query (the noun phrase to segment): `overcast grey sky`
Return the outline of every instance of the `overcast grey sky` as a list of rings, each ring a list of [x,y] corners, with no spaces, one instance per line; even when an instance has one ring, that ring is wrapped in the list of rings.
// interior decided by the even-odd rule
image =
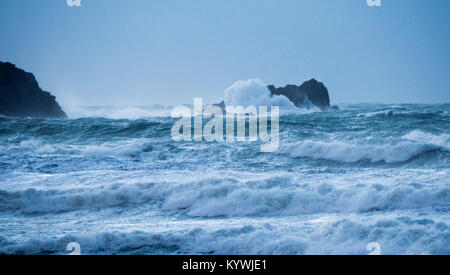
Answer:
[[[36,75],[41,87],[55,94],[63,105],[139,105],[193,103],[193,97],[202,97],[209,103],[222,100],[225,89],[236,81],[257,78],[274,85],[299,84],[313,77],[325,83],[329,89],[333,103],[380,102],[392,103],[407,102],[450,102],[450,33],[449,28],[450,0],[382,0],[382,7],[369,7],[364,0],[163,0],[159,1],[137,0],[82,0],[82,7],[68,7],[65,0],[1,0],[0,5],[0,60],[12,62]]]

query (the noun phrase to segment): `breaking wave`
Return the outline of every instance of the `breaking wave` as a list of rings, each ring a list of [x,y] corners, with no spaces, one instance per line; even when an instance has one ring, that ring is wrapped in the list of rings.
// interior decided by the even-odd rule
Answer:
[[[125,232],[121,231],[99,232],[88,232],[77,236],[67,235],[53,239],[46,238],[40,239],[34,239],[19,243],[0,237],[0,254],[67,254],[66,247],[69,242],[79,242],[83,254],[113,254],[239,254],[288,254],[292,255],[311,254],[367,254],[367,243],[374,240],[380,244],[383,254],[449,254],[450,243],[449,239],[450,229],[445,223],[428,219],[390,218],[374,217],[373,221],[364,221],[353,218],[340,218],[332,222],[326,222],[318,220],[311,223],[304,222],[295,224],[287,221],[270,221],[243,226],[236,225],[223,229],[210,229],[204,224],[189,227],[182,230],[168,228],[163,232],[140,231]]]
[[[445,177],[439,175],[429,181],[435,182],[434,188],[427,188],[420,185],[414,185],[416,179],[410,178],[399,178],[403,181],[411,181],[411,186],[401,185],[395,180],[390,184],[368,184],[374,177],[363,180],[356,185],[339,186],[339,182],[328,182],[317,178],[313,180],[285,176],[262,178],[258,180],[240,180],[236,178],[210,178],[198,181],[183,183],[162,182],[154,183],[137,183],[133,184],[119,183],[108,185],[103,184],[93,187],[58,189],[28,189],[20,191],[10,191],[0,190],[0,211],[19,211],[23,213],[30,213],[41,214],[113,207],[130,207],[137,204],[154,203],[163,211],[176,212],[195,217],[208,217],[279,216],[326,213],[345,213],[435,207],[450,208],[450,188],[438,182],[445,181]]]
[[[250,79],[246,81],[238,81],[235,83],[225,91],[225,106],[242,106],[246,107],[250,105],[259,106],[278,106],[290,109],[296,109],[295,105],[285,96],[275,96],[271,97],[270,92],[266,84],[262,80],[258,79]]]
[[[410,142],[403,142],[393,145],[389,144],[385,145],[357,145],[338,141],[328,142],[323,142],[305,141],[291,145],[284,149],[280,149],[280,153],[287,153],[294,158],[299,157],[305,157],[317,159],[323,159],[350,163],[364,161],[369,161],[373,163],[378,162],[394,163],[407,161],[422,154],[430,151],[439,150],[439,147],[433,145],[412,143]]]

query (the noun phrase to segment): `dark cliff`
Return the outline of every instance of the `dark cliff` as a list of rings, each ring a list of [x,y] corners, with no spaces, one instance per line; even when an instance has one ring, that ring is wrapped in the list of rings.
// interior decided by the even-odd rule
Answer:
[[[0,115],[16,117],[58,118],[65,118],[66,115],[56,101],[54,96],[40,88],[33,74],[24,71],[9,63],[0,62]]]

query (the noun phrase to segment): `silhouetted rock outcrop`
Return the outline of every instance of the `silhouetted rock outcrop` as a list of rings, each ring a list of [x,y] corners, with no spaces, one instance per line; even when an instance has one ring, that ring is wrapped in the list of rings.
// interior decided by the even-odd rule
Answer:
[[[298,107],[303,108],[310,108],[316,106],[322,110],[326,110],[330,109],[330,100],[328,91],[324,84],[313,79],[303,83],[301,86],[291,85],[287,85],[286,87],[278,88],[272,85],[269,85],[268,88],[271,92],[272,95],[282,95],[287,97],[291,101]]]
[[[300,108],[305,108],[309,109],[315,107],[319,107],[322,111],[333,110],[339,110],[339,106],[330,106],[330,100],[328,90],[323,83],[319,82],[314,79],[305,82],[300,86],[292,85],[288,85],[284,87],[277,88],[273,85],[266,86],[271,93],[271,96],[278,95],[286,96],[296,106]],[[220,107],[223,111],[226,108],[225,101],[213,105]]]
[[[59,105],[51,94],[42,90],[39,86],[33,74],[24,71],[9,63],[0,62],[0,115],[16,117],[27,117],[50,118],[65,118],[66,116]]]
[[[227,109],[226,108],[225,101],[221,101],[221,102],[217,104],[213,104],[213,106],[215,106],[219,107],[223,110]]]

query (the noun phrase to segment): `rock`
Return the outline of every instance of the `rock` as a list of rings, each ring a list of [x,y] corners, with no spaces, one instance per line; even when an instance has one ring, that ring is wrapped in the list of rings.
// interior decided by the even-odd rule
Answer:
[[[305,108],[309,109],[315,107],[315,106],[319,108],[323,111],[327,111],[331,110],[335,111],[339,110],[339,106],[330,106],[330,100],[328,90],[323,83],[319,82],[314,79],[305,82],[300,86],[292,85],[288,85],[284,87],[277,88],[273,85],[267,86],[272,96],[277,95],[282,95],[287,97],[296,106],[300,108]],[[213,106],[218,106],[224,111],[226,107],[224,101],[217,104],[213,104]]]
[[[215,106],[219,107],[223,110],[227,109],[226,108],[225,101],[221,101],[221,102],[217,104],[213,104],[213,106]]]
[[[14,65],[10,63],[0,62],[0,115],[16,117],[56,118],[65,118],[66,115],[56,101],[54,96],[40,88],[33,74],[24,71],[18,68]]]
[[[322,110],[330,110],[330,100],[328,91],[324,84],[314,79],[304,82],[301,86],[291,85],[287,85],[286,87],[278,88],[272,85],[269,85],[268,88],[271,92],[272,95],[284,95],[298,107],[303,108],[310,108],[316,106]]]

